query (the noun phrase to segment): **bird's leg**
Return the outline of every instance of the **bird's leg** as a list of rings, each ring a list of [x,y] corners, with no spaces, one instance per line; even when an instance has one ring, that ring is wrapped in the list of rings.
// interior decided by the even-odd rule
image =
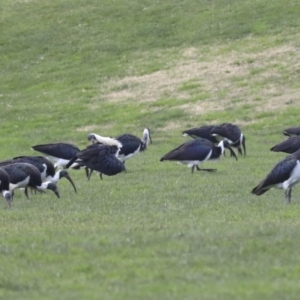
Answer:
[[[101,180],[103,180],[102,173],[99,173],[99,176]]]
[[[195,165],[193,165],[191,169],[191,173],[193,174],[195,167]]]
[[[291,188],[287,188],[289,189],[286,189],[284,194],[285,194],[287,204],[289,204],[291,201],[291,193],[292,189]]]
[[[89,176],[89,169],[85,167],[85,171],[87,179]]]
[[[239,146],[238,151],[238,153],[241,155],[243,155],[242,150]]]
[[[28,189],[29,188],[25,187],[25,194],[28,200],[29,200],[28,193]]]
[[[198,167],[198,166],[197,164],[196,168],[198,171],[202,171],[213,172],[217,170],[218,169],[203,169],[202,167],[202,169]]]
[[[90,180],[90,178],[93,172],[93,170],[91,169],[89,174],[87,178],[87,180]]]

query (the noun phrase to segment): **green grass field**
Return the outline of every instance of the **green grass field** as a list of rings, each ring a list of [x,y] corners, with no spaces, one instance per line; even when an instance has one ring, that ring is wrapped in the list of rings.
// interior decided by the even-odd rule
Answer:
[[[0,160],[16,156],[37,154],[30,149],[32,145],[58,141],[73,142],[81,148],[88,146],[87,134],[93,132],[106,136],[114,136],[126,132],[141,136],[145,126],[151,128],[153,143],[147,151],[126,162],[127,172],[100,180],[95,174],[88,182],[83,171],[70,171],[78,190],[77,195],[66,180],[59,181],[60,200],[50,192],[42,195],[32,195],[29,201],[21,191],[16,192],[12,209],[8,209],[4,198],[0,206],[0,299],[260,299],[298,299],[300,270],[300,193],[297,185],[293,192],[291,204],[286,206],[282,190],[272,190],[258,198],[250,192],[285,154],[269,152],[270,148],[284,139],[282,130],[291,126],[299,126],[300,92],[300,4],[294,0],[279,1],[221,0],[150,1],[40,0],[3,0],[1,4],[0,25],[0,117],[1,123]],[[218,162],[204,162],[204,167],[218,168],[216,173],[195,172],[193,176],[185,166],[158,160],[167,152],[187,140],[181,133],[191,127],[232,121],[240,126],[247,139],[247,156],[236,161],[227,155]]]

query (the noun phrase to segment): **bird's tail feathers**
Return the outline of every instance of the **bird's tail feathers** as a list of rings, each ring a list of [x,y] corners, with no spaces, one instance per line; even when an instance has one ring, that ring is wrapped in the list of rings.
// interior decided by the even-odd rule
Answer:
[[[67,170],[77,159],[76,155],[75,157],[74,157],[67,163],[66,168]]]

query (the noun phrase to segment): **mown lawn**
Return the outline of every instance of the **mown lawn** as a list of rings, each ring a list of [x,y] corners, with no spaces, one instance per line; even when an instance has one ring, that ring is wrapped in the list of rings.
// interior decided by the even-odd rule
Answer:
[[[1,6],[0,60],[1,64],[0,81],[1,159],[22,155],[38,154],[29,149],[32,145],[57,141],[73,142],[83,149],[88,143],[86,136],[90,131],[110,137],[127,132],[140,136],[144,127],[151,128],[153,143],[147,151],[126,162],[127,172],[101,180],[95,175],[87,182],[83,171],[70,171],[79,192],[75,194],[70,184],[63,180],[59,184],[61,200],[51,193],[32,195],[29,201],[21,191],[16,192],[12,210],[8,209],[3,198],[0,207],[0,296],[4,299],[298,299],[300,270],[299,239],[299,186],[294,189],[290,206],[285,204],[283,191],[273,189],[259,198],[251,194],[252,189],[285,154],[269,152],[270,148],[284,139],[282,129],[299,125],[299,69],[299,19],[300,7],[297,1],[183,1],[70,1],[22,1],[4,0]],[[206,162],[204,166],[219,169],[214,173],[197,172],[193,174],[184,166],[158,160],[166,153],[188,139],[181,136],[183,130],[191,127],[232,121],[240,126],[247,139],[247,156],[236,161],[227,155],[218,162]]]

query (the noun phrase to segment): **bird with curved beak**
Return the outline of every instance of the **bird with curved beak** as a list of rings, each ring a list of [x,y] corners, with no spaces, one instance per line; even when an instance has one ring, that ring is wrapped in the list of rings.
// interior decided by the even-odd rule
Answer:
[[[54,182],[56,185],[61,178],[65,178],[71,183],[73,187],[75,192],[77,192],[76,187],[67,170],[60,170],[56,172],[55,173],[55,168],[53,163],[48,159],[46,157],[40,156],[19,156],[17,157],[12,158],[14,159],[9,159],[2,161],[0,161],[0,166],[5,166],[10,164],[19,163],[28,163],[34,165],[40,172],[42,181],[49,181]]]
[[[65,178],[70,182],[74,189],[75,193],[77,193],[77,190],[75,184],[69,174],[66,170],[60,170],[56,172],[54,176],[48,175],[45,180],[48,181],[50,181],[57,184],[57,183],[60,179]]]
[[[2,167],[8,173],[10,181],[9,189],[13,196],[13,191],[17,188],[25,188],[25,194],[28,199],[28,195],[27,188],[29,187],[41,191],[48,189],[54,192],[59,199],[60,197],[56,184],[50,181],[42,182],[40,171],[33,165],[28,163],[15,163]]]
[[[246,153],[246,146],[245,141],[246,139],[244,134],[242,133],[240,128],[236,125],[231,123],[224,123],[220,125],[218,125],[213,127],[210,133],[211,133],[212,136],[227,140],[231,146],[232,147],[237,148],[239,154],[242,155],[244,154],[245,157]]]

